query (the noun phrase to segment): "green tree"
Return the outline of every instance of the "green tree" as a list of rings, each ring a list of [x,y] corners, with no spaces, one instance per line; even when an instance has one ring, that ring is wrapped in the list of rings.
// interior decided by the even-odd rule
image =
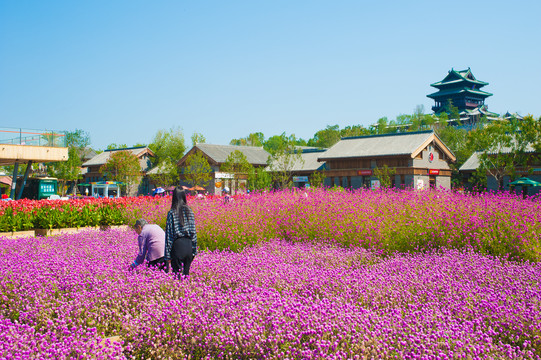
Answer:
[[[386,165],[382,166],[384,167],[380,167],[374,168],[373,172],[375,177],[377,177],[380,181],[380,186],[384,188],[390,188],[392,184],[392,178],[396,173],[396,169],[394,168],[390,168]]]
[[[65,195],[67,190],[67,185],[73,182],[75,186],[76,181],[82,177],[81,175],[80,168],[84,159],[85,150],[90,144],[90,137],[88,133],[80,129],[75,129],[77,130],[65,132],[64,137],[66,145],[68,148],[68,160],[63,162],[56,162],[47,164],[48,173],[52,176],[58,178],[59,184],[59,188],[61,195]],[[76,194],[76,188],[74,185],[73,190]]]
[[[294,135],[286,137],[284,132],[280,137],[279,147],[273,150],[269,158],[268,163],[273,179],[281,188],[288,188],[292,186],[291,176],[291,172],[297,164],[303,164],[302,151],[297,148],[297,140]]]
[[[325,170],[321,170],[319,171],[315,171],[310,177],[310,183],[312,187],[322,187],[324,183],[326,176]]]
[[[371,125],[370,130],[371,134],[384,134],[390,132],[389,126],[389,122],[387,117],[383,117],[379,119],[375,125]]]
[[[107,146],[106,150],[110,150],[123,149],[128,148],[127,144],[122,144],[112,143]]]
[[[82,177],[80,167],[82,163],[80,157],[80,153],[76,147],[68,147],[68,160],[54,163],[48,166],[48,172],[54,177],[58,179],[60,195],[64,196],[67,191],[67,184],[70,182],[75,182]],[[74,194],[76,191],[76,187],[74,186]]]
[[[178,176],[178,168],[169,158],[165,158],[152,170],[152,174],[150,176],[154,183],[167,187],[172,186],[177,184]]]
[[[486,174],[492,176],[497,181],[499,190],[503,189],[503,180],[504,176],[509,176],[513,179],[518,177],[517,169],[521,168],[531,172],[528,168],[528,163],[532,160],[533,154],[528,150],[532,139],[528,131],[527,127],[531,125],[530,121],[523,122],[517,119],[511,119],[490,124],[478,130],[476,139],[481,149],[479,156],[480,166],[478,170],[481,174]]]
[[[237,182],[241,177],[245,176],[250,172],[253,167],[248,161],[245,155],[239,150],[234,150],[236,151],[231,152],[224,163],[221,165],[221,170],[225,172],[232,173],[234,178]]]
[[[148,146],[154,153],[155,157],[153,161],[154,165],[160,164],[164,159],[168,158],[172,163],[177,164],[184,154],[186,149],[184,136],[180,128],[173,127],[169,130],[158,130],[152,141]]]
[[[331,126],[328,125],[326,128],[317,132],[316,133],[313,138],[308,141],[308,146],[312,146],[322,148],[330,148],[340,140],[341,136],[340,132],[339,125],[335,125]]]
[[[269,190],[272,186],[272,179],[271,174],[264,169],[260,167],[256,168],[252,167],[248,174],[248,188],[250,191],[263,190]]]
[[[233,139],[230,141],[230,145],[245,146],[263,146],[265,139],[263,133],[259,132],[255,132],[257,133],[251,133],[246,137],[245,138]]]
[[[360,125],[355,125],[351,126],[346,126],[344,129],[340,130],[340,137],[352,137],[369,135],[370,131],[362,126]]]
[[[206,142],[206,138],[202,134],[195,132],[191,135],[192,147],[195,146],[200,143],[204,143]]]
[[[212,169],[207,159],[204,155],[197,151],[192,154],[188,156],[186,160],[186,164],[183,169],[183,173],[186,180],[194,186],[199,186],[206,187],[211,179],[211,173]]]
[[[132,187],[139,182],[141,178],[141,168],[138,157],[129,151],[118,151],[111,153],[109,158],[105,164],[100,167],[100,173],[109,180],[123,182],[122,188],[127,196],[133,192]]]
[[[285,147],[292,146],[296,147],[297,146],[306,146],[307,142],[302,139],[297,139],[294,134],[287,136],[285,132],[280,135],[276,135],[271,137],[263,144],[263,148],[272,155],[274,153],[277,151],[282,151]]]

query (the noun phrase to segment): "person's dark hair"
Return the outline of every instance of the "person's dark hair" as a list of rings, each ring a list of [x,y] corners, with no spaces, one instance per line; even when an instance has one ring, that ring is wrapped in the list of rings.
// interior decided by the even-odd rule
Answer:
[[[191,211],[187,204],[186,194],[184,190],[176,186],[173,191],[171,208],[177,215],[181,226],[185,225],[184,224],[184,217],[183,215],[184,211]]]

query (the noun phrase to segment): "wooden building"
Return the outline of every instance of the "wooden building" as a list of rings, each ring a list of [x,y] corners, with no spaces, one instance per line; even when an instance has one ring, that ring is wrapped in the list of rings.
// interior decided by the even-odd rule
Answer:
[[[127,195],[148,194],[150,189],[149,188],[148,179],[144,176],[151,167],[151,160],[155,155],[148,147],[143,146],[139,147],[125,148],[106,150],[82,164],[82,167],[86,169],[86,171],[83,176],[84,183],[88,183],[104,181],[109,179],[105,179],[103,175],[100,171],[101,166],[105,164],[113,153],[121,151],[129,151],[138,157],[141,168],[141,183],[137,184],[131,189],[127,189]]]
[[[392,187],[407,187],[426,188],[430,186],[447,188],[451,188],[451,170],[448,163],[457,161],[455,156],[433,131],[422,131],[420,132],[400,133],[366,136],[344,138],[318,157],[318,161],[326,161],[326,186],[340,186],[350,188],[373,187],[377,182],[377,178],[374,174],[374,169],[381,168],[386,165],[397,172],[391,178]]]
[[[303,188],[312,186],[310,178],[316,171],[326,171],[326,163],[318,161],[320,156],[328,149],[304,146],[297,146],[296,150],[300,152],[300,157],[294,156],[293,161],[289,170],[294,187]],[[266,168],[266,171],[272,172],[275,168],[273,163]]]
[[[515,170],[518,176],[524,176],[536,181],[541,182],[541,154],[535,151],[532,145],[528,145],[525,152],[532,155],[525,167],[516,167]],[[463,176],[465,188],[472,190],[474,185],[472,178],[473,174],[481,167],[480,152],[474,152],[460,168],[459,171]],[[498,180],[487,172],[487,189],[494,191],[502,190],[509,190],[509,184],[512,180],[509,175],[505,175]],[[530,187],[526,190],[529,195],[533,195],[541,192],[541,187]],[[509,154],[512,150],[505,147],[502,151],[503,154]],[[521,192],[523,189],[518,185],[514,191]],[[489,156],[496,156],[496,154],[489,154]]]
[[[244,155],[249,163],[255,167],[265,167],[270,154],[261,147],[228,145],[218,145],[202,143],[196,145],[189,150],[177,164],[179,168],[180,180],[180,185],[192,186],[186,180],[184,175],[187,158],[195,153],[201,153],[207,160],[211,168],[211,181],[204,187],[209,194],[221,195],[224,188],[227,186],[233,194],[246,191],[246,175],[236,179],[234,174],[227,173],[222,171],[222,167],[231,153],[238,150]]]

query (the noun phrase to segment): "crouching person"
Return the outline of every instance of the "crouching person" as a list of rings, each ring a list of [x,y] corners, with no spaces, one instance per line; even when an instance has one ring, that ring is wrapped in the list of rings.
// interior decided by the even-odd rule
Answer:
[[[130,269],[133,269],[144,262],[146,259],[148,267],[154,267],[163,270],[165,267],[164,253],[165,245],[165,233],[159,225],[153,224],[148,224],[147,221],[143,219],[138,219],[135,223],[133,227],[138,235],[138,240],[139,252],[133,263],[130,265]]]

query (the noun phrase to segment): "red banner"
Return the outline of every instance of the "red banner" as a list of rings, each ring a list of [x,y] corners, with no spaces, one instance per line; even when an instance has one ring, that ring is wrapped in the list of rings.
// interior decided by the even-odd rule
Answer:
[[[357,173],[358,175],[363,176],[368,176],[372,175],[372,170],[358,170]]]
[[[429,175],[439,175],[440,170],[438,169],[429,169]]]

